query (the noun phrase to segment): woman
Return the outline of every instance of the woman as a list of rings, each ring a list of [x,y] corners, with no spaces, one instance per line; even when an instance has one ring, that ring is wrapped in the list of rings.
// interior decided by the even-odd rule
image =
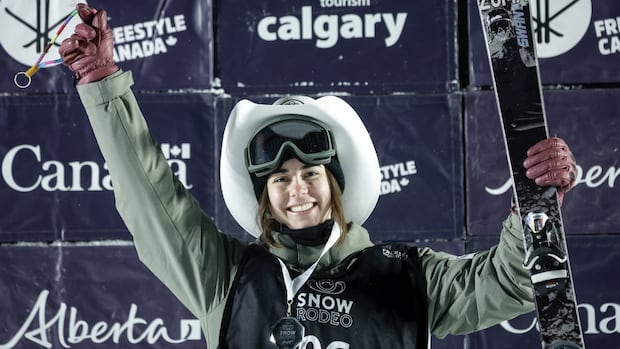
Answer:
[[[430,341],[429,333],[439,337],[475,331],[533,310],[532,292],[527,272],[521,267],[524,256],[518,215],[510,214],[503,226],[499,244],[488,251],[462,257],[404,245],[374,245],[362,225],[376,204],[379,191],[379,169],[376,154],[368,133],[354,110],[340,98],[286,97],[269,106],[241,100],[234,108],[225,129],[220,166],[223,196],[230,211],[242,227],[259,239],[255,244],[239,241],[219,232],[213,221],[204,214],[193,197],[174,176],[149,132],[131,89],[131,73],[120,71],[113,62],[112,37],[104,10],[94,14],[86,5],[77,5],[84,23],[77,26],[74,36],[64,41],[59,51],[78,80],[76,85],[113,180],[117,208],[132,235],[140,258],[199,320],[209,348],[425,348]],[[573,186],[575,162],[566,144],[558,138],[545,140],[531,148],[526,164],[528,175],[542,185],[557,185],[560,197]]]

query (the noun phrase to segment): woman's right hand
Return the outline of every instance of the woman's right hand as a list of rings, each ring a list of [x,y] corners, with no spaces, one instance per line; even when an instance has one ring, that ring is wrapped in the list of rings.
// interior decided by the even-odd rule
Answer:
[[[70,70],[74,72],[79,85],[100,80],[119,70],[113,59],[113,47],[114,45],[113,34],[107,22],[107,14],[105,10],[97,11],[81,3],[77,5],[78,13],[83,22],[76,26],[74,34],[63,41],[59,49],[59,53]]]

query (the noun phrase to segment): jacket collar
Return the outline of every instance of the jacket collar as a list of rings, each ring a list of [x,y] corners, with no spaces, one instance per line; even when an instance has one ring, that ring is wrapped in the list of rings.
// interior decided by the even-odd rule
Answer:
[[[349,256],[373,245],[366,229],[354,223],[351,224],[347,235],[343,241],[330,249],[326,255],[320,260],[316,270],[320,272],[335,273],[348,266],[343,264]],[[281,246],[265,246],[270,253],[281,259],[286,263],[288,267],[294,270],[303,271],[315,262],[323,250],[324,244],[314,245],[316,246],[297,244],[289,235],[278,232],[272,232],[274,240]]]

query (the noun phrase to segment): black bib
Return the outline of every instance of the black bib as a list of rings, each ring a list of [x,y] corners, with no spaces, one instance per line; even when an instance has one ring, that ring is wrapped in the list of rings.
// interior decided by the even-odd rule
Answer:
[[[427,348],[428,334],[426,292],[425,281],[418,255],[417,248],[404,245],[378,245],[366,249],[357,254],[354,263],[341,275],[332,275],[323,278],[317,271],[294,297],[291,316],[297,318],[305,328],[304,344],[300,348],[329,349]],[[277,349],[271,338],[271,327],[286,314],[286,297],[281,268],[276,258],[260,246],[252,245],[246,251],[227,301],[220,334],[220,347],[233,349],[262,348]],[[296,277],[297,273],[291,271],[291,277]]]

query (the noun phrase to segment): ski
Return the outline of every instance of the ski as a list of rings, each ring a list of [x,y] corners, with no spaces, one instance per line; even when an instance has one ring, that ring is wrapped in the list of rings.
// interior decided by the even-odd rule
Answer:
[[[499,114],[502,122],[508,161],[513,181],[514,196],[522,222],[526,255],[523,265],[530,273],[541,338],[542,349],[584,349],[583,333],[581,329],[561,214],[555,187],[542,188],[526,177],[523,165],[529,147],[548,137],[541,85],[533,35],[529,0],[477,0],[492,74]]]

